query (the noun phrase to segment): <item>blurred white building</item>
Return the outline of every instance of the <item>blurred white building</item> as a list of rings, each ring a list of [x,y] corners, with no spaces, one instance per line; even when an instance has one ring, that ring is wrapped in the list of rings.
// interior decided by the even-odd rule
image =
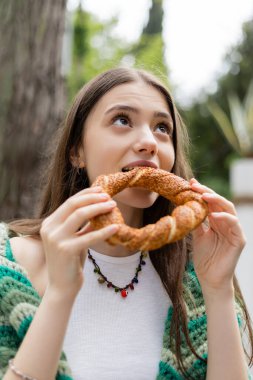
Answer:
[[[253,320],[253,159],[241,159],[236,161],[231,168],[231,188],[235,202],[239,219],[246,237],[247,242],[239,260],[236,272],[237,277],[246,303],[252,320]],[[253,367],[251,370],[253,376]]]
[[[247,242],[239,261],[237,268],[237,276],[250,312],[252,318],[253,320],[253,159],[241,159],[234,163],[231,169],[231,188],[240,222],[245,233]]]

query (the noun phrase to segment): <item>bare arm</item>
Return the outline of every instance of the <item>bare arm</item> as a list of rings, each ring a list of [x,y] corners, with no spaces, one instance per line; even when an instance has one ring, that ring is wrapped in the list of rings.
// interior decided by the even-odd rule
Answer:
[[[52,214],[44,220],[40,232],[45,253],[48,276],[48,284],[45,294],[22,343],[14,359],[14,364],[17,369],[27,376],[33,377],[37,380],[51,380],[55,379],[65,334],[71,312],[76,296],[83,285],[83,267],[87,254],[87,249],[90,245],[107,239],[117,231],[118,226],[111,225],[94,232],[89,225],[88,220],[97,215],[109,212],[116,204],[107,202],[109,197],[101,197],[101,189],[88,188],[71,197]],[[5,375],[3,380],[16,380],[20,379],[9,369]],[[85,227],[81,228],[86,223]]]
[[[199,226],[193,233],[194,248],[193,257],[194,267],[201,286],[206,305],[207,321],[208,351],[207,376],[207,380],[246,380],[248,379],[246,362],[235,309],[233,279],[236,266],[242,251],[245,244],[245,238],[238,219],[234,205],[229,201],[207,187],[202,185],[194,180],[190,181],[193,190],[198,191],[202,194],[202,198],[207,202],[209,209],[208,219],[209,223],[208,227],[203,225]]]
[[[240,332],[237,319],[234,302],[234,293],[232,288],[222,292],[218,292],[214,295],[210,294],[205,296],[205,300],[207,316],[208,357],[207,380],[248,380],[246,359],[243,349]]]
[[[51,380],[55,379],[63,342],[74,299],[65,300],[67,299],[62,295],[52,292],[48,289],[45,294],[28,331],[15,357],[15,366],[23,373],[40,380],[46,379]],[[15,380],[20,378],[8,370],[3,379],[4,380]]]

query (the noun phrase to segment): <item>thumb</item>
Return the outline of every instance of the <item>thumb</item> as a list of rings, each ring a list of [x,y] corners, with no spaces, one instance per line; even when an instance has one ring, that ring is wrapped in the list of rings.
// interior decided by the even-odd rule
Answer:
[[[200,224],[197,228],[192,231],[193,239],[195,239],[205,234],[209,229],[210,228],[208,218],[206,218],[205,221]]]
[[[77,232],[76,233],[77,236],[81,236],[89,232],[92,232],[93,231],[93,227],[92,229],[90,222],[87,223]]]

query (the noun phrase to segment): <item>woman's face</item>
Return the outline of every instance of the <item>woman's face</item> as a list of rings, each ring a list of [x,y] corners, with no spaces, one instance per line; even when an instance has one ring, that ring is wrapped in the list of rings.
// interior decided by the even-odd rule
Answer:
[[[175,156],[172,138],[173,124],[169,109],[164,97],[157,89],[141,81],[119,85],[108,92],[97,102],[85,122],[85,134],[83,144],[84,160],[91,185],[98,175],[118,172],[135,161],[146,160],[154,164],[159,168],[170,172],[174,163]],[[159,195],[142,188],[128,188],[115,196],[114,199],[126,205],[139,208],[151,207]]]

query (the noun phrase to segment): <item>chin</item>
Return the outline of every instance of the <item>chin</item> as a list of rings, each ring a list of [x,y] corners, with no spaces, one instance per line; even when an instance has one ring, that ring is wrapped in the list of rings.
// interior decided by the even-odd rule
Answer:
[[[150,191],[142,188],[127,188],[113,197],[116,202],[119,202],[128,206],[141,209],[151,207],[159,196],[159,194]]]

